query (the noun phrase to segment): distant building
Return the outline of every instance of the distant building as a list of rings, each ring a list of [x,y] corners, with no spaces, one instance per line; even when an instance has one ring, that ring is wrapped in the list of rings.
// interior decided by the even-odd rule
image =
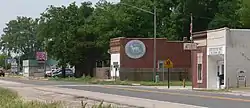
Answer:
[[[53,68],[58,64],[58,61],[51,59],[49,59],[45,61],[29,60],[25,60],[21,61],[23,62],[23,76],[28,77],[43,77],[45,73],[45,71],[49,71]]]
[[[152,80],[153,78],[153,38],[129,38],[121,37],[119,38],[114,38],[110,40],[110,55],[111,59],[110,66],[111,66],[110,70],[110,74],[113,79],[116,76],[120,78],[122,80]],[[167,80],[167,69],[164,70],[166,74],[163,74],[163,70],[163,69],[159,68],[162,67],[165,60],[169,59],[173,62],[174,66],[174,68],[170,70],[170,76],[171,80],[175,80],[190,79],[191,75],[189,72],[191,67],[191,55],[190,51],[183,50],[183,45],[184,41],[168,41],[167,38],[157,38],[156,43],[156,61],[157,73],[162,81],[164,75],[165,80]],[[120,65],[119,66],[118,70],[115,70],[114,65],[116,64]]]

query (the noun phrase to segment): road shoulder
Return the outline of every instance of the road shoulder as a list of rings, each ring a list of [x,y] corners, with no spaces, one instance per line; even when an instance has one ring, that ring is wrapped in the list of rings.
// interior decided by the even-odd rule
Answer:
[[[137,98],[133,97],[123,96],[107,94],[102,93],[94,92],[79,90],[65,88],[61,88],[52,86],[34,86],[33,84],[32,88],[39,91],[47,92],[51,93],[58,94],[66,95],[80,98],[93,100],[97,101],[101,101],[102,100],[105,102],[111,103],[119,105],[119,104],[125,106],[135,107],[154,108],[166,108],[166,106],[173,108],[205,108],[203,107],[196,106],[183,104],[169,102],[159,101],[154,100]],[[18,83],[8,81],[4,81],[0,80],[0,84],[7,83],[12,83],[13,86],[13,83],[18,84]],[[33,89],[32,91],[34,91]],[[20,83],[19,84],[20,86]]]

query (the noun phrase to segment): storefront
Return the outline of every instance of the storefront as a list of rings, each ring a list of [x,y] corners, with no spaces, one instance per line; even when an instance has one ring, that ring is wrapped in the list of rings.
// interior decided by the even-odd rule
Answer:
[[[246,29],[238,29],[220,28],[222,29],[211,30],[200,32],[194,33],[194,42],[198,44],[198,49],[192,52],[192,61],[193,83],[193,88],[219,89],[223,89],[228,87],[232,87],[245,86],[250,84],[250,81],[246,79],[249,78],[250,74],[249,75],[250,67],[250,43],[246,40],[250,40],[250,30]],[[244,75],[241,75],[241,79],[239,79],[239,75],[244,72]]]

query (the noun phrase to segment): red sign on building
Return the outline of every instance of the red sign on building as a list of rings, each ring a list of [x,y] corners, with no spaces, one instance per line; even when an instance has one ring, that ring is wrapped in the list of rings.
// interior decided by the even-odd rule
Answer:
[[[47,56],[46,52],[36,52],[36,60],[39,61],[46,61],[47,60]]]

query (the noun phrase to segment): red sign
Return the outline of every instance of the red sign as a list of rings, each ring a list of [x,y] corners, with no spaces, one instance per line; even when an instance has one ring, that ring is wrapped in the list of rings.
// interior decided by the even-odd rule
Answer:
[[[36,52],[36,60],[41,61],[46,61],[47,60],[47,56],[46,52]]]

